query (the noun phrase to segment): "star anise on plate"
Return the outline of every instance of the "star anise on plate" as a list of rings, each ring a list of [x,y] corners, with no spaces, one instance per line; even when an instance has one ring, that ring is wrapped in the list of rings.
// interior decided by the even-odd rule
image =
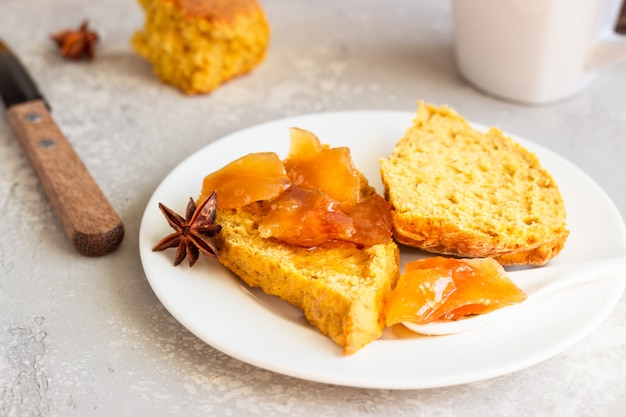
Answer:
[[[61,55],[66,58],[76,60],[83,58],[92,59],[95,57],[95,45],[99,38],[97,32],[88,29],[88,21],[84,21],[77,30],[64,29],[50,36],[56,42],[60,50]]]
[[[161,240],[158,244],[154,246],[153,251],[161,251],[173,247],[177,247],[174,265],[179,265],[188,255],[189,266],[192,267],[198,259],[200,252],[211,257],[218,258],[220,250],[212,238],[221,231],[221,225],[215,223],[217,204],[217,195],[215,191],[197,207],[194,201],[191,197],[186,210],[186,219],[160,203],[159,207],[170,225],[176,231]]]

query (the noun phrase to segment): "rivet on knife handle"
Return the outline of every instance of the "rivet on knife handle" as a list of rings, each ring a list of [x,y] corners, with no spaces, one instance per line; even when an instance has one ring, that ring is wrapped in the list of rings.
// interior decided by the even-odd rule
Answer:
[[[121,220],[95,181],[52,118],[43,100],[35,100],[11,106],[7,112],[8,120],[41,182],[44,190],[67,235],[74,246],[80,253],[90,256],[99,256],[109,253],[118,247],[124,237],[124,228]]]

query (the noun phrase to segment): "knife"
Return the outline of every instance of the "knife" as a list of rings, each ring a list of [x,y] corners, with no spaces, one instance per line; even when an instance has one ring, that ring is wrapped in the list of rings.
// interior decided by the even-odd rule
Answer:
[[[25,68],[0,38],[0,97],[5,104],[8,121],[41,183],[44,191],[69,240],[79,253],[89,256],[100,256],[111,252],[119,246],[124,236],[124,227],[122,221],[53,119],[50,113],[50,107],[39,91],[35,83]]]

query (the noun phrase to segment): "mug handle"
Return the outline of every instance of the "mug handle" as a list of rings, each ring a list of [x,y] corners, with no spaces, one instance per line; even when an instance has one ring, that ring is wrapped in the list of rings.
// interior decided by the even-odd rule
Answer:
[[[626,36],[618,34],[615,30],[616,25],[623,7],[626,7],[623,0],[609,0],[606,5],[604,24],[603,30],[600,34],[600,38],[592,47],[590,57],[588,64],[589,69],[594,69],[614,64],[626,60]]]

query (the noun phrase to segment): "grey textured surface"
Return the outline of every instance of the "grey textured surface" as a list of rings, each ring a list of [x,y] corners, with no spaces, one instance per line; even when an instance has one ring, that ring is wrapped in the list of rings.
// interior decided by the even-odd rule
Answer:
[[[473,90],[458,77],[454,65],[449,5],[446,1],[263,0],[272,28],[272,41],[267,60],[258,69],[206,96],[188,97],[154,79],[149,65],[131,52],[128,40],[144,19],[134,0],[85,1],[75,0],[0,0],[0,34],[20,55],[52,105],[54,117],[125,221],[127,236],[117,252],[101,258],[82,258],[69,245],[5,120],[0,125],[0,416],[134,416],[139,415],[294,416],[601,416],[626,416],[626,298],[597,330],[575,346],[535,366],[500,378],[449,388],[413,391],[367,390],[325,385],[278,375],[234,360],[200,341],[173,319],[153,294],[140,266],[137,235],[144,206],[159,181],[187,155],[224,135],[261,122],[292,115],[335,110],[376,109],[414,111],[418,99],[450,105],[475,122],[497,126],[552,149],[582,168],[605,189],[626,216],[626,81],[624,64],[606,69],[584,93],[568,101],[542,107],[526,107],[498,101]],[[76,26],[86,17],[101,36],[96,61],[75,63],[60,59],[48,36],[59,29]]]

